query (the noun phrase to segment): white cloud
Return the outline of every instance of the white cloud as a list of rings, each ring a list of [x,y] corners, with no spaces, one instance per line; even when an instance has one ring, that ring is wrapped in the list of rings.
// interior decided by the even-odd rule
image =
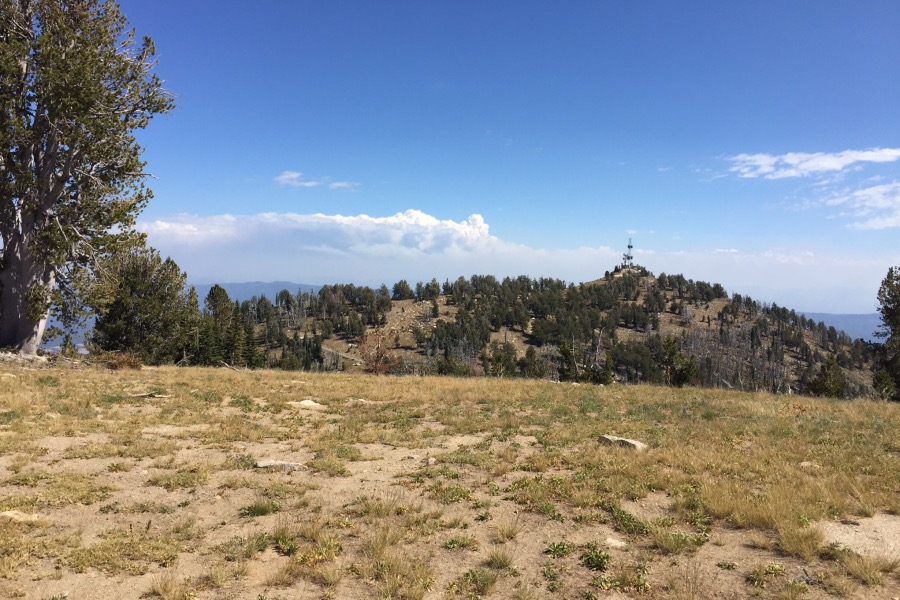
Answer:
[[[839,193],[823,202],[828,207],[839,207],[842,211],[840,215],[853,220],[849,228],[862,230],[885,229],[889,228],[900,227],[900,182],[893,182],[852,191]]]
[[[357,188],[361,185],[357,182],[343,181],[330,181],[330,178],[324,178],[317,180],[309,180],[305,179],[302,173],[297,171],[285,170],[273,179],[277,185],[284,187],[305,188],[312,188],[322,186],[326,186],[330,189],[334,190],[347,189],[352,190]]]
[[[320,182],[316,181],[308,181],[303,179],[303,174],[295,171],[284,171],[274,179],[276,184],[287,187],[316,187],[320,185]]]
[[[777,179],[795,177],[802,177],[842,171],[859,163],[885,163],[900,160],[900,148],[881,148],[883,149],[850,150],[834,153],[819,152],[815,153],[788,153],[780,155],[762,154],[739,154],[728,158],[734,165],[728,170],[743,178],[756,178]]]
[[[348,189],[352,190],[358,188],[361,184],[354,182],[332,182],[327,186],[331,189]]]
[[[640,262],[653,272],[680,273],[691,279],[722,284],[728,291],[748,295],[760,301],[773,302],[799,311],[845,313],[869,313],[875,311],[877,290],[889,264],[894,264],[899,257],[868,256],[860,257],[837,253],[830,255],[818,254],[805,249],[789,249],[781,248],[753,253],[708,251],[659,253]]]
[[[389,216],[264,213],[249,215],[176,215],[139,222],[139,229],[148,234],[149,243],[174,259],[194,282],[222,281],[285,280],[311,284],[350,282],[366,285],[392,284],[401,279],[415,281],[485,274],[501,277],[522,275],[553,277],[573,282],[596,280],[620,262],[623,248],[606,246],[544,249],[506,241],[491,235],[489,225],[477,213],[459,221],[438,218],[414,209]],[[884,275],[885,265],[900,262],[900,257],[873,257],[821,256],[802,250],[779,250],[750,254],[729,247],[700,252],[663,251],[638,245],[635,261],[654,272],[681,273],[690,278],[723,284],[727,289],[794,308],[822,312],[872,312],[879,283]]]
[[[138,228],[147,234],[150,244],[176,260],[194,281],[272,280],[283,279],[314,283],[348,281],[363,284],[393,283],[401,279],[453,278],[475,274],[551,276],[574,282],[599,278],[620,260],[621,250],[603,247],[544,250],[501,240],[490,234],[489,226],[480,215],[474,214],[460,221],[440,219],[417,210],[408,210],[391,216],[302,214],[294,213],[263,213],[251,215],[174,215],[140,222]]]

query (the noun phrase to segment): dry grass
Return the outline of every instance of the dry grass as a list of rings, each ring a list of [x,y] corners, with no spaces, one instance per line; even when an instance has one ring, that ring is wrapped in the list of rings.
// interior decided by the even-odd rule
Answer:
[[[862,555],[854,553],[846,553],[841,559],[841,563],[848,574],[867,586],[877,586],[883,584],[885,580],[885,576],[897,570],[900,565],[900,559],[888,559],[881,556],[873,555]]]
[[[788,599],[852,594],[857,584],[900,596],[896,561],[846,552],[829,557],[820,522],[900,510],[897,489],[900,405],[862,401],[848,403],[804,398],[802,413],[786,397],[709,390],[554,385],[548,382],[161,368],[117,371],[57,368],[30,370],[0,366],[0,371],[15,375],[15,386],[0,387],[0,510],[38,514],[39,521],[0,520],[0,576],[22,589],[52,577],[77,578],[92,569],[126,584],[140,574],[153,573],[152,582],[122,595],[213,598],[220,590],[236,597],[268,597],[264,586],[297,586],[299,597],[350,597],[421,598],[427,594],[466,597],[601,597],[605,592],[675,598],[729,597],[760,593]],[[641,454],[596,443],[604,432],[639,439],[651,447]],[[770,564],[820,574],[815,586],[765,571]],[[302,466],[291,472],[262,471],[254,466],[262,458],[285,459]],[[548,544],[565,540],[574,551],[554,559],[542,553]],[[607,571],[593,571],[582,560],[587,543]],[[626,551],[602,545],[607,535],[627,541]],[[326,408],[307,411],[296,403],[312,398]],[[640,508],[647,498],[667,499],[660,509]],[[733,573],[714,566],[730,560],[739,564]],[[744,579],[749,575],[769,587],[756,589]],[[187,581],[173,569],[198,574]],[[741,562],[727,553],[750,556]]]

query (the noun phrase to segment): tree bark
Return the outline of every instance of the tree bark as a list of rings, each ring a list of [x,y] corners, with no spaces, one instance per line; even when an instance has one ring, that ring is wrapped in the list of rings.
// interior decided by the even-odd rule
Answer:
[[[5,264],[0,272],[0,348],[10,348],[24,355],[31,356],[36,354],[45,330],[50,299],[49,294],[55,284],[55,271],[50,267],[41,263],[20,240],[16,239],[3,251]],[[29,291],[37,286],[46,291],[38,297]],[[35,302],[41,303],[37,306],[30,306]]]

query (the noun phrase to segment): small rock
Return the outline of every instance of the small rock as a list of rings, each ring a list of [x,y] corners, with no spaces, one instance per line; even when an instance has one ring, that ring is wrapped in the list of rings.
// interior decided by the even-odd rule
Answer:
[[[306,399],[296,403],[300,406],[313,409],[318,409],[325,408],[325,405],[319,403],[310,399]]]
[[[629,545],[625,542],[611,537],[606,537],[605,543],[608,547],[613,548],[623,548]]]
[[[279,469],[286,472],[291,472],[299,470],[306,470],[306,466],[299,463],[279,460],[259,460],[255,463],[255,467],[265,469],[272,468]]]
[[[0,517],[7,518],[13,521],[20,522],[34,522],[40,519],[39,515],[25,513],[15,510],[6,511],[0,512]]]
[[[599,439],[600,442],[610,445],[618,445],[618,446],[632,449],[636,451],[644,451],[649,447],[644,443],[636,440],[628,439],[610,435],[601,435]]]
[[[433,457],[429,456],[425,461],[428,466],[433,466],[437,464],[437,459]]]

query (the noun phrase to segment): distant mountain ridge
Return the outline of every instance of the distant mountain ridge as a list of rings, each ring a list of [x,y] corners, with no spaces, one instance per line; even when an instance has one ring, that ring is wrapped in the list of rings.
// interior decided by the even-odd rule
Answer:
[[[274,301],[278,293],[285,289],[295,295],[299,291],[317,293],[321,286],[315,285],[282,281],[266,282],[254,281],[248,282],[219,283],[218,285],[225,289],[231,299],[241,301],[250,300],[253,296],[260,297],[265,295],[270,301]],[[188,283],[194,287],[202,306],[204,300],[215,283]]]
[[[804,312],[803,315],[807,318],[819,322],[824,322],[826,325],[835,327],[838,331],[843,331],[849,335],[852,339],[862,339],[870,342],[880,340],[873,335],[880,327],[882,322],[880,313],[858,314],[842,314],[816,313]]]

